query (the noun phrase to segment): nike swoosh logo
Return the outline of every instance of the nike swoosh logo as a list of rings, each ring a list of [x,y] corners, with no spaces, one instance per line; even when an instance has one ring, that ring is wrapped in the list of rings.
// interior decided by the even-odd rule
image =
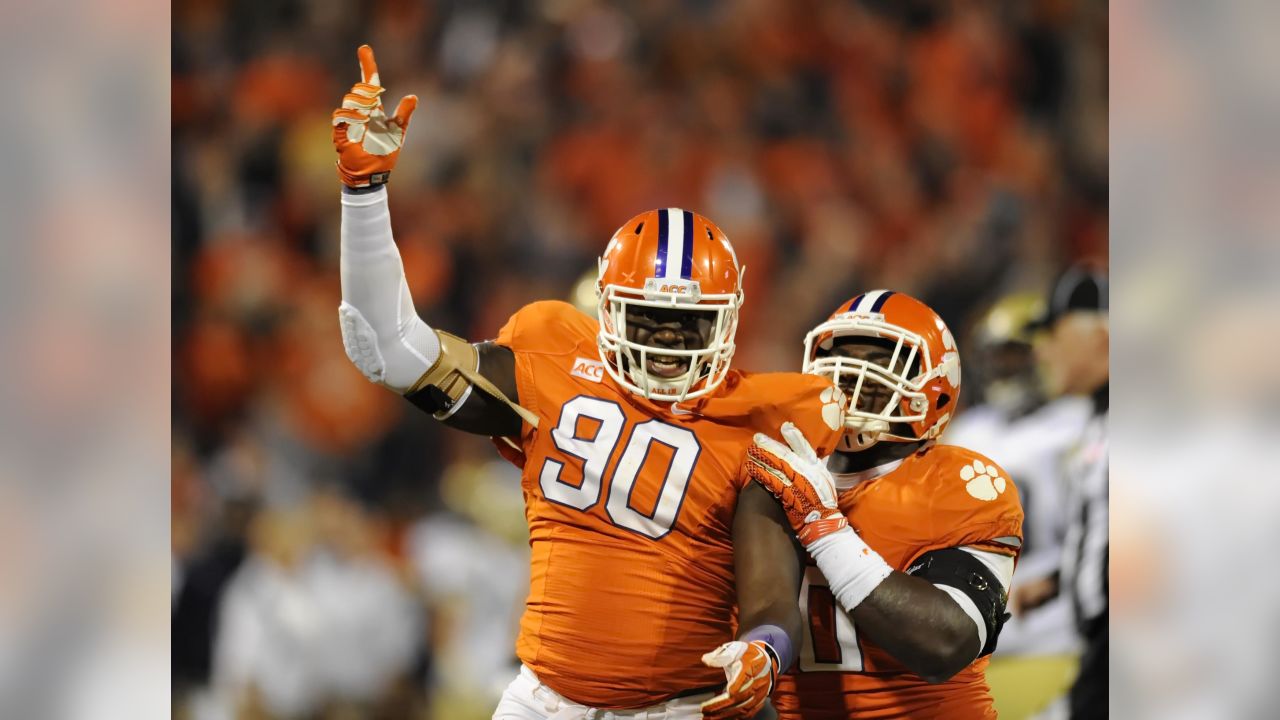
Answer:
[[[673,404],[671,407],[671,413],[675,415],[698,415],[695,411],[684,409],[678,406],[678,404]]]

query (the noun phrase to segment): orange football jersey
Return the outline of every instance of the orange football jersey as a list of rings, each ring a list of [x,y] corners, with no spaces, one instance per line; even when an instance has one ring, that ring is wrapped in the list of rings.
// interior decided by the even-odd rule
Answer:
[[[536,302],[518,311],[501,331],[497,342],[514,350],[519,402],[539,417],[539,428],[523,424],[519,452],[503,452],[521,468],[532,554],[531,585],[517,643],[518,657],[547,685],[573,702],[600,708],[639,708],[680,694],[724,685],[724,671],[702,665],[701,655],[734,638],[736,627],[731,527],[741,482],[737,471],[755,432],[777,436],[784,420],[796,423],[825,455],[835,447],[841,431],[840,393],[825,379],[796,373],[750,374],[732,371],[711,395],[676,405],[651,402],[620,387],[605,373],[597,351],[597,322],[564,302]]]
[[[944,683],[929,684],[865,638],[859,637],[847,614],[839,608],[821,572],[812,564],[806,569],[800,600],[807,624],[797,666],[780,680],[772,700],[782,719],[833,720],[853,717],[874,720],[896,719],[985,720],[996,717],[984,673],[989,659],[979,658]],[[897,468],[878,478],[863,481],[840,494],[840,506],[856,532],[894,568],[904,572],[924,553],[949,547],[970,546],[1014,556],[1020,543],[1023,514],[1015,486],[995,463],[978,454],[955,446],[933,445],[905,459]]]

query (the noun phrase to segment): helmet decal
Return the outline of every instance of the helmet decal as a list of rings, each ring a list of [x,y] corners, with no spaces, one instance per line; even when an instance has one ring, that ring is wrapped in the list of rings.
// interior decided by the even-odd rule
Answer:
[[[694,241],[693,237],[694,219],[692,212],[675,208],[668,208],[658,211],[659,229],[657,255],[655,266],[655,276],[664,279],[690,279],[692,272]]]
[[[880,313],[889,298],[896,294],[895,291],[885,290],[877,290],[869,293],[859,294],[847,303],[840,312],[857,312]]]
[[[648,399],[675,400],[698,398],[714,390],[724,380],[736,347],[734,343],[742,297],[742,269],[727,238],[712,221],[696,213],[675,207],[647,211],[629,220],[614,234],[599,261],[598,291],[599,351],[607,372],[618,384]],[[706,313],[712,324],[710,337],[705,339],[705,347],[675,349],[638,343],[630,340],[627,315],[647,308],[689,310]],[[681,359],[686,369],[680,376],[651,374],[646,363],[656,356]]]
[[[834,383],[848,385],[851,397],[845,417],[846,435],[842,450],[863,450],[882,440],[909,442],[937,438],[951,419],[951,401],[958,396],[961,377],[960,358],[953,335],[936,312],[915,298],[888,289],[865,292],[840,305],[828,320],[818,325],[805,338],[804,372],[830,377]],[[877,345],[891,352],[887,363],[833,351],[838,338]]]

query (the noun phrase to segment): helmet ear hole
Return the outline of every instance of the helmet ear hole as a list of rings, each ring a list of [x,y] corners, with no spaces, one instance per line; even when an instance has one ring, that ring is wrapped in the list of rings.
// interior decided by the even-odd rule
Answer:
[[[941,393],[938,398],[936,405],[936,409],[940,409],[945,406],[949,403],[951,399],[950,395],[946,393]]]
[[[634,231],[634,234],[639,235],[641,234],[644,227],[644,221],[639,222]]]

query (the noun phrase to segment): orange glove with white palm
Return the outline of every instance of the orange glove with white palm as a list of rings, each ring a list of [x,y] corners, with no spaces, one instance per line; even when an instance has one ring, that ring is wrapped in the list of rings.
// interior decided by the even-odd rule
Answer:
[[[726,675],[726,686],[723,692],[701,704],[702,717],[706,720],[729,720],[754,717],[770,695],[778,675],[780,662],[777,654],[768,644],[760,640],[746,642],[738,640],[727,643],[703,656],[703,663],[711,667],[723,668]]]
[[[806,547],[818,539],[847,526],[847,520],[838,508],[837,492],[831,474],[798,428],[790,422],[785,422],[780,429],[787,445],[758,432],[748,452],[745,470],[750,478],[768,489],[780,502],[797,537]]]
[[[357,49],[362,78],[343,98],[342,107],[332,113],[334,147],[338,154],[337,171],[342,182],[350,188],[365,188],[385,184],[395,165],[404,140],[410,118],[419,101],[415,95],[407,95],[400,101],[391,117],[386,116],[380,96],[386,91],[381,85],[372,48],[366,44]]]
[[[770,491],[780,502],[796,535],[825,576],[832,592],[845,610],[852,612],[893,570],[876,551],[868,546],[849,524],[840,509],[834,480],[826,465],[794,424],[786,421],[780,429],[786,445],[762,434],[756,434],[743,468],[749,477]]]

